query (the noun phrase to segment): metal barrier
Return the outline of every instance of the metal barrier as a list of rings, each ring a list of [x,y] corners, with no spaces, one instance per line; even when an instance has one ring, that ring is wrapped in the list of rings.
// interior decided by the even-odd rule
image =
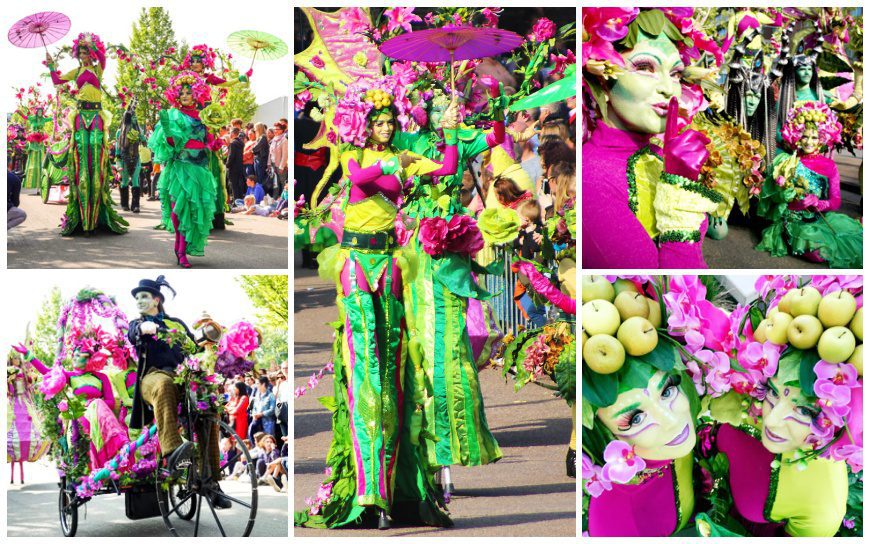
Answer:
[[[503,264],[499,274],[488,274],[482,276],[481,281],[486,290],[495,295],[488,302],[492,309],[497,324],[503,333],[516,334],[520,325],[529,326],[522,311],[514,300],[514,290],[518,280],[517,275],[511,270],[512,252],[505,246],[487,246],[478,253],[477,261],[484,266],[501,259]]]

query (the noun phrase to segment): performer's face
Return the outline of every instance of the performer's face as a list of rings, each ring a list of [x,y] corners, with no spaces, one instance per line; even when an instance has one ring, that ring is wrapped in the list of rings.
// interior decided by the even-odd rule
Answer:
[[[621,53],[625,60],[626,70],[608,92],[609,102],[611,107],[608,112],[608,122],[617,128],[640,133],[657,134],[664,132],[669,98],[675,96],[679,98],[681,94],[680,78],[685,67],[674,44],[663,34],[654,38],[647,36],[641,32],[634,47]]]
[[[652,460],[666,460],[680,458],[691,452],[696,442],[695,427],[691,413],[688,399],[678,385],[676,378],[658,370],[649,380],[646,388],[637,388],[621,393],[613,405],[598,410],[597,415],[608,429],[619,439],[635,447],[636,453],[642,458]]]
[[[817,409],[810,400],[801,392],[799,387],[792,385],[784,385],[778,377],[771,377],[768,382],[768,390],[762,407],[762,425],[761,440],[766,449],[775,454],[788,452],[796,450],[806,445],[806,440],[811,432],[811,423],[816,414]]]
[[[796,67],[796,78],[801,85],[805,85],[809,84],[812,78],[813,73],[813,69],[812,65],[808,64],[804,64]]]
[[[799,142],[799,148],[806,154],[811,154],[818,151],[820,144],[818,130],[813,128],[806,128]]]
[[[204,65],[200,57],[193,57],[191,61],[191,70],[197,73],[202,73],[204,69]]]
[[[750,117],[754,115],[760,103],[761,99],[760,95],[748,90],[744,98],[745,102],[746,116]]]
[[[88,48],[80,46],[78,49],[78,58],[81,64],[86,65],[90,65],[92,62]]]
[[[385,112],[376,115],[370,122],[370,129],[371,133],[370,140],[378,144],[386,144],[390,141],[395,129],[395,121],[392,112]]]
[[[154,315],[158,312],[159,298],[154,296],[150,293],[143,291],[139,291],[135,297],[137,309],[142,315]]]
[[[179,102],[182,106],[189,107],[193,106],[194,103],[192,91],[190,87],[186,85],[183,85],[180,91],[179,98]]]
[[[429,128],[432,130],[437,130],[440,126],[443,116],[445,109],[443,108],[431,108],[428,118],[429,122]]]

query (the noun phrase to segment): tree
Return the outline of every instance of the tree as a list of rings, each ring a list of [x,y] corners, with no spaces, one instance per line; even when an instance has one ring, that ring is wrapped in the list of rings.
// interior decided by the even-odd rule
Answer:
[[[258,108],[256,97],[253,93],[247,86],[239,85],[235,85],[227,89],[226,95],[221,102],[223,103],[226,111],[227,119],[239,118],[247,121],[252,119]],[[216,101],[219,98],[215,95],[220,91],[214,90],[213,97]],[[229,61],[231,70],[231,65],[232,61]]]
[[[288,325],[288,277],[284,275],[244,275],[238,277],[237,280],[244,291],[258,311],[258,325],[264,329],[274,329],[283,330],[285,338]]]
[[[57,353],[58,343],[58,321],[63,303],[60,289],[54,286],[42,303],[42,307],[37,317],[33,334],[31,350],[38,359],[49,365],[53,363]]]

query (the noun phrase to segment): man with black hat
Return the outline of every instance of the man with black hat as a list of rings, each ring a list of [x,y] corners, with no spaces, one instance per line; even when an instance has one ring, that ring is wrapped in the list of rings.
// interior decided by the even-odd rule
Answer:
[[[182,459],[190,459],[194,444],[183,441],[178,429],[177,408],[180,401],[180,391],[174,381],[176,367],[185,360],[184,348],[195,346],[195,339],[183,321],[166,315],[163,307],[164,297],[159,289],[165,285],[175,296],[175,292],[162,275],[155,280],[143,279],[131,292],[134,297],[141,316],[129,323],[128,337],[137,350],[139,361],[130,427],[142,428],[156,419],[159,441],[163,455],[167,457],[167,468],[172,472]],[[219,508],[231,508],[231,502],[223,495],[217,482],[220,477],[218,428],[215,424],[212,429],[195,429],[200,437],[210,436],[208,452],[202,452],[203,459],[209,462],[214,479],[213,486],[212,504]],[[158,331],[172,329],[186,332],[185,346],[177,344],[173,345],[158,336]]]

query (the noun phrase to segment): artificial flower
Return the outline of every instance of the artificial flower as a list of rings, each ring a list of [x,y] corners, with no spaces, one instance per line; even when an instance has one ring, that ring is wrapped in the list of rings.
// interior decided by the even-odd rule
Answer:
[[[614,440],[609,443],[605,448],[603,456],[606,462],[602,470],[602,475],[609,481],[623,484],[627,483],[646,467],[645,461],[635,453],[634,447],[622,441]]]
[[[426,253],[433,256],[442,254],[446,248],[446,239],[449,227],[447,221],[440,217],[429,217],[420,219],[418,239],[422,247]]]
[[[387,32],[393,32],[401,27],[407,32],[412,32],[411,23],[416,22],[422,22],[421,18],[413,13],[414,7],[393,7],[384,11],[384,16],[387,20]]]

